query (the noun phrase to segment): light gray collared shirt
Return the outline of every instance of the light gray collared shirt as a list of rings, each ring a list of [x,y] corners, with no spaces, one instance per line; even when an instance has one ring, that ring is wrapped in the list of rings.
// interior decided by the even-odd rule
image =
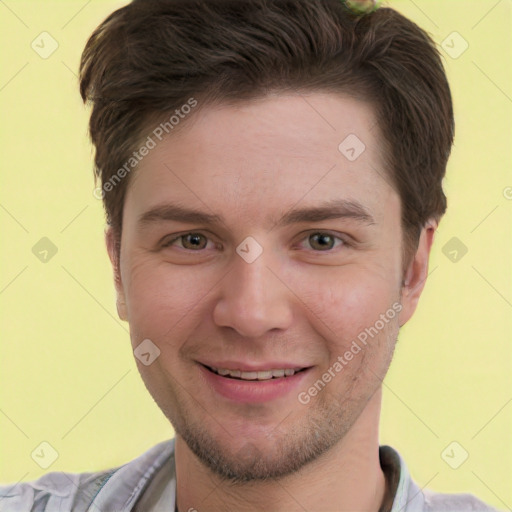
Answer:
[[[51,472],[34,481],[0,486],[0,512],[174,512],[176,504],[176,481],[174,451],[174,439],[161,442],[133,460],[117,468],[91,473],[78,473]],[[387,479],[396,489],[391,512],[500,512],[470,494],[445,494],[419,488],[412,479],[404,461],[398,452],[389,446],[384,445],[379,447],[380,462]]]

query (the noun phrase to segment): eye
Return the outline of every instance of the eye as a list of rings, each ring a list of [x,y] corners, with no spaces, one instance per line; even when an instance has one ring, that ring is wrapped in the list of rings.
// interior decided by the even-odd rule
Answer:
[[[202,234],[197,232],[190,232],[175,237],[163,243],[162,247],[168,247],[172,245],[177,241],[182,241],[181,248],[194,251],[199,249],[203,249],[206,247],[205,240],[207,244],[208,238]]]
[[[315,252],[335,252],[331,249],[342,246],[349,246],[351,245],[346,239],[328,232],[321,231],[317,231],[309,234],[306,239]],[[208,243],[209,238],[200,232],[191,232],[175,236],[162,244],[162,248],[174,246],[177,241],[182,242],[177,246],[187,250],[198,252],[206,248]],[[336,246],[336,239],[340,242]]]
[[[344,246],[348,246],[350,245],[346,239],[340,237],[328,232],[318,231],[309,234],[306,238],[312,248],[317,252],[335,252],[331,250],[335,247]],[[335,246],[335,240],[342,242]]]

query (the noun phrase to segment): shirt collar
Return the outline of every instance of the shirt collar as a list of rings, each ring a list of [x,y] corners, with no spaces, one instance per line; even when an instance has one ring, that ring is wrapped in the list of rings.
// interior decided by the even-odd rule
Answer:
[[[386,476],[387,480],[391,482],[392,487],[396,487],[391,512],[423,512],[425,503],[424,496],[420,489],[411,478],[408,468],[403,458],[396,450],[389,446],[385,445],[380,445],[379,452],[380,464]]]
[[[158,444],[139,457],[117,469],[99,490],[89,508],[87,512],[96,512],[100,510],[116,510],[120,512],[137,511],[141,505],[144,511],[161,510],[161,500],[171,504],[169,510],[174,510],[176,498],[176,479],[174,455],[174,438]],[[424,496],[420,489],[412,480],[405,461],[397,451],[390,446],[382,445],[379,449],[379,457],[381,466],[391,487],[396,488],[391,512],[422,512],[424,508]],[[152,493],[144,494],[147,490],[159,486],[159,492],[153,494],[155,499],[151,500]]]

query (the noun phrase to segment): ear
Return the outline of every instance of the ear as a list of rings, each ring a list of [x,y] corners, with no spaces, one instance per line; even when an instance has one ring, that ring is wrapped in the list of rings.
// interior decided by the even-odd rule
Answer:
[[[412,316],[416,308],[428,275],[428,267],[430,252],[434,239],[435,231],[437,228],[438,224],[434,219],[430,219],[421,230],[418,246],[417,250],[405,273],[401,291],[402,309],[399,315],[399,324],[401,328]]]
[[[110,225],[105,232],[105,240],[109,257],[112,265],[114,277],[114,282],[116,291],[117,299],[116,303],[118,315],[122,320],[127,321],[127,313],[124,290],[121,278],[120,267],[120,237],[115,233],[113,228]]]

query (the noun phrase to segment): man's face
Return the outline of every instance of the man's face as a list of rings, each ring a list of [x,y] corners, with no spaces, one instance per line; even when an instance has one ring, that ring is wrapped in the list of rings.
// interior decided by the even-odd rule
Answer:
[[[335,445],[350,429],[380,385],[390,363],[399,328],[412,313],[411,307],[400,310],[402,280],[400,199],[383,175],[379,134],[370,105],[328,93],[307,95],[275,96],[237,106],[207,107],[183,130],[163,139],[140,163],[128,189],[124,209],[118,290],[120,315],[129,321],[133,349],[149,338],[161,353],[149,366],[136,361],[147,388],[178,433],[200,460],[222,475],[243,480],[289,474]],[[291,211],[323,207],[339,201],[340,216],[291,218]],[[173,205],[217,216],[221,221],[173,220]],[[236,372],[225,376],[214,373],[212,367]],[[282,376],[284,369],[304,369],[292,376]],[[254,381],[256,375],[239,371],[262,371]],[[271,380],[267,370],[276,370]]]

